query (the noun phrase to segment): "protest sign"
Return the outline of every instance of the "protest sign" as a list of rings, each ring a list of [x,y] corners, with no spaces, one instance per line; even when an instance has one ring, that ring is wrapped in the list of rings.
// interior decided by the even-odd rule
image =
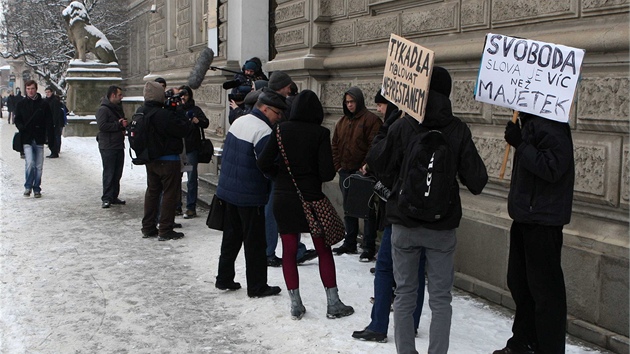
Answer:
[[[481,63],[475,90],[475,99],[479,101],[509,108],[518,111],[530,113],[549,119],[562,122],[568,122],[570,109],[579,77],[585,50],[556,44],[489,33],[486,37]]]
[[[423,121],[434,58],[434,52],[395,34],[391,34],[387,55],[387,59],[384,72],[382,90],[382,95],[401,109],[419,121]]]

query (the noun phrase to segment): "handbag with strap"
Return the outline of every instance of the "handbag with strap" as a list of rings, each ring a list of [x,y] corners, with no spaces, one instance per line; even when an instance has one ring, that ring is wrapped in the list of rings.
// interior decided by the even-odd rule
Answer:
[[[206,224],[209,228],[217,230],[222,231],[224,227],[224,221],[226,204],[223,200],[214,195],[211,203],[209,213],[206,222]]]
[[[374,192],[374,187],[377,182],[375,177],[363,174],[359,172],[350,175],[343,181],[343,185],[347,190],[344,200],[344,215],[357,218],[366,219],[374,212],[375,199],[373,198]]]
[[[13,139],[12,146],[13,144],[13,150],[18,152],[23,153],[23,145],[21,139],[21,135],[19,131],[17,132],[15,132]]]
[[[343,222],[329,199],[325,195],[322,199],[315,201],[306,201],[303,196],[293,176],[281,138],[279,124],[276,128],[276,135],[279,148],[287,168],[289,174],[297,191],[300,200],[302,204],[305,216],[308,223],[310,232],[313,237],[323,237],[327,246],[331,246],[343,240],[345,236],[345,228]]]
[[[210,139],[205,139],[204,129],[200,127],[201,135],[201,139],[200,146],[198,152],[198,163],[209,163],[212,159],[214,152],[214,148],[212,143]]]

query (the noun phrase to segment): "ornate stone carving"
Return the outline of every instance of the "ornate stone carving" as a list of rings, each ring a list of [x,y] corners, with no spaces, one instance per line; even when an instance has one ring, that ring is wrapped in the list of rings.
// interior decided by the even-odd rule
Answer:
[[[629,115],[628,111],[630,90],[630,80],[626,77],[622,78],[611,78],[583,79],[578,88],[577,112],[579,120],[596,120],[600,119],[618,121],[627,123]]]
[[[319,29],[319,42],[323,44],[329,44],[333,45],[342,44],[354,43],[354,21],[352,22],[348,22],[337,24],[332,25],[328,27],[324,27]]]
[[[390,16],[372,19],[373,18],[362,18],[357,21],[357,41],[364,41],[380,39],[388,39],[392,33],[397,33],[398,29],[398,15]]]
[[[298,45],[302,47],[306,46],[305,38],[305,28],[303,27],[288,30],[278,31],[275,35],[275,39],[276,47],[280,48],[285,47],[291,46]]]
[[[344,16],[346,9],[344,0],[320,0],[320,15],[325,16],[335,17]]]
[[[348,0],[348,12],[349,14],[353,14],[366,13],[367,11],[367,7],[366,0]]]
[[[203,84],[199,89],[195,91],[195,99],[208,104],[223,104],[223,98],[228,96],[227,95],[226,91],[222,89],[222,86],[217,84]]]
[[[460,81],[454,81],[452,87],[451,99],[454,113],[469,113],[481,115],[484,104],[474,99],[474,90],[476,82],[472,80],[462,80]]]
[[[600,10],[620,8],[625,8],[627,12],[627,7],[630,1],[626,0],[582,0],[582,7],[585,11],[594,10]]]
[[[410,35],[427,33],[456,31],[458,27],[457,21],[459,10],[459,3],[453,2],[434,6],[422,7],[420,11],[406,11],[402,13],[402,35]]]
[[[545,17],[554,16],[562,17],[571,16],[577,16],[577,5],[576,0],[537,1],[527,0],[494,0],[492,4],[492,23],[498,23],[512,21],[521,21],[527,19],[535,19],[539,21],[544,21]]]
[[[621,201],[627,210],[630,203],[630,162],[629,164],[630,154],[628,144],[628,139],[625,139],[622,155],[622,168],[621,191]]]
[[[281,24],[288,21],[295,20],[306,20],[306,6],[305,1],[299,1],[301,2],[291,3],[285,6],[278,7],[275,12],[275,16],[276,24]]]
[[[488,0],[471,0],[467,1],[463,1],[461,5],[461,27],[466,29],[477,28],[487,28],[489,24],[489,7]]]
[[[343,98],[343,94],[352,86],[352,82],[329,82],[321,85],[321,91],[320,98],[322,105],[326,108],[334,108],[341,109]]]
[[[576,174],[575,183],[575,190],[586,193],[598,196],[603,196],[605,187],[606,155],[606,149],[602,146],[597,146],[575,145],[575,170]]]
[[[485,164],[489,176],[491,177],[498,178],[503,161],[504,153],[506,148],[506,144],[503,138],[498,136],[480,136],[476,135],[476,132],[473,132],[473,140],[481,157]],[[504,179],[509,180],[511,177],[512,162],[513,152],[511,152],[506,166],[506,170],[504,175]]]

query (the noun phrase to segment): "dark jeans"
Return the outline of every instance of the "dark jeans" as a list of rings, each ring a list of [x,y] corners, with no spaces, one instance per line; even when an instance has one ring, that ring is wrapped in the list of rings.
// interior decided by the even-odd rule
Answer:
[[[375,251],[375,246],[377,227],[376,213],[372,211],[368,219],[364,219],[364,228],[363,249],[366,250]],[[345,239],[343,244],[349,248],[355,249],[357,244],[357,237],[359,230],[359,223],[358,218],[349,216],[344,216],[344,223],[346,232]],[[357,171],[339,170],[339,184],[342,194],[344,202],[348,192],[348,188],[344,187],[344,180]]]
[[[55,140],[55,144],[51,149],[50,147],[51,154],[56,155],[58,155],[60,151],[62,137],[63,127],[55,127],[54,130]]]
[[[119,196],[120,188],[120,180],[123,174],[124,160],[124,149],[100,149],[103,169],[102,179],[103,185],[103,193],[101,199],[103,201],[108,201],[112,202]]]
[[[186,154],[187,160],[189,165],[192,165],[192,171],[187,172],[187,186],[186,205],[186,209],[189,210],[196,211],[196,207],[198,195],[198,151],[193,151]]]
[[[156,221],[159,213],[159,235],[163,235],[174,228],[175,211],[181,187],[181,182],[180,161],[166,161],[156,160],[145,165],[147,174],[147,187],[145,195],[144,208],[144,216],[142,220],[142,231],[148,231],[153,230],[156,226]]]
[[[515,319],[512,330],[513,336],[508,341],[508,348],[520,348],[524,345],[530,344],[537,347],[537,353],[553,354],[565,352],[565,343],[567,312],[565,284],[561,264],[561,253],[563,241],[562,226],[548,226],[513,222],[510,231],[510,246],[507,278],[508,286],[516,305]]]
[[[393,270],[393,264],[391,250],[391,242],[392,226],[389,225],[385,227],[377,257],[374,284],[374,302],[371,313],[371,321],[367,328],[376,332],[387,334],[393,295],[393,288],[395,284]],[[417,294],[416,309],[413,314],[414,324],[414,330],[418,328],[424,300],[425,280],[425,266],[426,260],[424,250],[422,250],[418,270],[418,287]]]
[[[230,203],[226,202],[225,219],[218,269],[217,282],[228,284],[234,281],[235,275],[235,262],[242,245],[244,246],[246,269],[247,288],[248,294],[256,294],[267,289],[267,267],[265,251],[266,247],[264,206],[254,207],[239,207]]]

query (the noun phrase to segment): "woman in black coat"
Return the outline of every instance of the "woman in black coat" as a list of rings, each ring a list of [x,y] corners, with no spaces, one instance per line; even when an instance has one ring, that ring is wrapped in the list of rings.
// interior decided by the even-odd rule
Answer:
[[[289,120],[279,125],[281,140],[291,168],[291,172],[305,200],[316,201],[326,197],[322,191],[322,183],[333,180],[336,173],[333,164],[329,130],[321,126],[323,119],[323,108],[316,94],[309,90],[305,90],[297,95],[293,103]],[[299,278],[296,259],[299,233],[310,233],[306,218],[292,178],[287,169],[286,163],[280,154],[276,132],[273,132],[263,152],[258,159],[258,166],[264,173],[275,181],[273,211],[281,237],[283,248],[282,264],[284,277],[291,299],[291,315],[293,319],[301,319],[305,312],[299,293]],[[326,246],[323,238],[313,238],[313,242],[319,258],[320,276],[326,291],[328,301],[327,318],[336,318],[350,315],[354,312],[353,307],[344,305],[339,299],[336,282],[335,266],[331,248]]]

